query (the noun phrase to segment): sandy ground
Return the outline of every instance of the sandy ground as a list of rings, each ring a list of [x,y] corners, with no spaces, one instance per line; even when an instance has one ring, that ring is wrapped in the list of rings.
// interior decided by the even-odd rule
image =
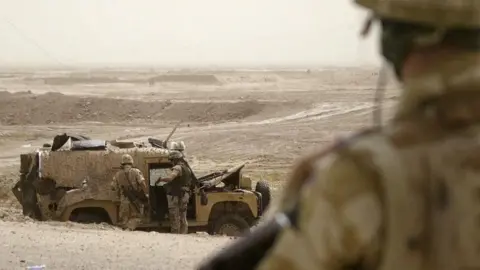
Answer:
[[[47,269],[163,269],[167,270],[182,269],[193,269],[208,254],[216,250],[229,241],[229,238],[221,237],[213,237],[205,234],[183,235],[173,235],[150,232],[128,232],[107,227],[103,228],[98,225],[94,227],[82,227],[75,224],[41,224],[29,221],[21,223],[17,222],[0,222],[0,269],[24,269],[28,266],[37,265],[45,265]]]
[[[165,234],[138,232],[124,232],[108,227],[103,228],[65,224],[40,223],[31,221],[21,216],[18,205],[9,190],[17,179],[19,155],[51,141],[53,136],[64,132],[82,134],[95,138],[144,140],[149,137],[165,138],[177,121],[183,121],[172,139],[185,141],[188,158],[195,172],[201,174],[246,162],[245,172],[255,179],[265,179],[270,181],[275,196],[281,191],[287,172],[299,156],[324,146],[340,136],[344,136],[371,124],[372,101],[379,70],[372,68],[338,68],[312,71],[161,71],[121,70],[79,71],[5,72],[0,75],[0,200],[0,269],[21,269],[30,264],[46,264],[48,269],[151,269],[192,269],[194,264],[230,240],[223,238],[200,235],[176,236]],[[390,117],[398,93],[394,83],[387,85],[384,107],[386,118]]]

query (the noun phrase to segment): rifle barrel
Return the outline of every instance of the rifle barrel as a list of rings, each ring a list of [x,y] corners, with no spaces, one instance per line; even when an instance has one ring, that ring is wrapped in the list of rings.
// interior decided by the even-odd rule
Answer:
[[[164,141],[163,144],[164,148],[167,148],[167,143],[168,141],[174,133],[178,127],[182,122],[181,120],[180,122],[179,122],[175,125],[173,129]]]
[[[282,227],[276,220],[273,220],[268,223],[259,227],[259,228],[237,240],[231,245],[212,258],[202,264],[197,270],[246,270],[255,269],[267,252],[273,245]]]

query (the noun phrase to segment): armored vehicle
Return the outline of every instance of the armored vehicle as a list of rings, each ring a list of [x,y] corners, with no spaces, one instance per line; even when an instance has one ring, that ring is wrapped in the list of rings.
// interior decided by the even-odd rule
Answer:
[[[65,134],[56,136],[51,144],[47,144],[33,152],[20,155],[20,179],[12,190],[18,200],[22,205],[24,215],[40,220],[71,221],[85,223],[93,223],[106,222],[115,225],[119,223],[119,195],[110,189],[110,183],[115,172],[120,169],[121,156],[127,152],[133,157],[135,166],[142,172],[149,185],[149,203],[145,212],[144,221],[138,229],[162,231],[169,228],[167,203],[165,191],[162,186],[154,185],[157,179],[173,166],[168,158],[170,151],[182,151],[186,148],[184,142],[169,142],[151,139],[144,143],[95,140],[82,136]],[[211,234],[237,235],[255,224],[262,215],[270,202],[270,190],[267,182],[259,181],[253,190],[251,178],[241,175],[245,163],[230,169],[219,171],[194,179],[187,212],[189,227],[189,231],[206,231]]]

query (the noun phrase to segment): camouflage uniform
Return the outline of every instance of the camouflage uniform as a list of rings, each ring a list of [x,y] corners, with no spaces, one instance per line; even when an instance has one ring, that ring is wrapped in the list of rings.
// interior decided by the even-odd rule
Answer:
[[[189,191],[190,191],[189,184],[191,181],[191,174],[189,169],[181,162],[176,162],[181,158],[181,154],[176,151],[172,151],[170,158],[177,164],[171,168],[171,171],[167,177],[159,179],[159,181],[168,182],[165,186],[167,194],[167,198],[169,213],[169,218],[171,226],[171,232],[179,234],[187,234],[188,232],[187,209],[190,196]]]
[[[315,154],[302,160],[293,172],[280,203],[273,214],[296,208],[297,218],[281,232],[272,248],[258,266],[260,270],[305,269],[356,269],[415,270],[480,269],[480,139],[480,46],[478,34],[468,28],[480,29],[480,1],[452,0],[356,0],[369,9],[382,21],[382,46],[384,57],[394,66],[397,76],[403,85],[403,93],[395,118],[380,130],[373,130],[354,137],[325,154]],[[402,47],[401,41],[413,42],[409,44],[424,52],[429,61],[423,71],[408,76],[402,68],[412,64],[412,58],[408,58],[411,47]],[[466,45],[460,50],[448,51],[440,57],[428,57],[429,49],[439,45],[449,44],[457,48]],[[432,26],[433,30],[419,26],[415,23]]]
[[[120,225],[126,229],[133,230],[140,224],[144,215],[144,204],[137,202],[136,203],[138,210],[123,193],[121,190],[121,186],[127,187],[131,186],[139,190],[146,192],[146,184],[143,175],[139,169],[132,167],[133,163],[133,158],[127,154],[122,157],[122,170],[118,171],[114,176],[111,185],[114,190],[118,191],[120,198],[119,216],[120,220]]]
[[[184,189],[183,196],[171,195],[167,195],[168,206],[169,212],[169,217],[171,225],[171,232],[181,234],[188,234],[187,208],[190,196],[190,195],[187,189]],[[169,177],[174,176],[178,178],[182,177],[182,168],[180,165],[176,165],[172,168],[172,172]]]

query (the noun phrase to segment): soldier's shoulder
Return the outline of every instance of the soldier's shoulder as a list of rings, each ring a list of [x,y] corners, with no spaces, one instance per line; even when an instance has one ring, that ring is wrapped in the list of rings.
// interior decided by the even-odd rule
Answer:
[[[174,170],[182,170],[182,165],[178,164],[174,166],[171,168]]]
[[[132,172],[133,172],[137,174],[142,174],[141,170],[137,168],[132,168]]]

